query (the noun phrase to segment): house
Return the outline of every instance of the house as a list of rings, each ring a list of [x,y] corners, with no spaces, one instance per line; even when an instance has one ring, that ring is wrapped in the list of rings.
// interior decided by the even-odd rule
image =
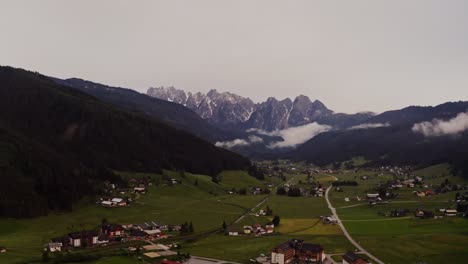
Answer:
[[[446,209],[445,212],[445,216],[456,216],[458,212],[457,211],[456,209]]]
[[[111,201],[113,205],[118,205],[123,202],[123,199],[121,198],[113,198]]]
[[[244,226],[243,229],[244,229],[244,233],[246,234],[250,234],[251,233],[253,228],[251,227],[253,226]]]
[[[325,224],[337,224],[338,221],[337,220],[334,216],[326,216],[322,217],[322,222]]]
[[[136,187],[133,189],[134,193],[145,194],[146,192],[146,188],[144,187]]]
[[[271,264],[285,264],[289,263],[306,264],[312,263],[315,264],[320,264],[324,262],[325,256],[324,249],[319,245],[306,243],[305,244],[303,240],[293,239],[279,245],[272,250],[271,255]]]
[[[237,236],[241,233],[240,232],[238,229],[234,228],[230,228],[227,230],[227,234],[230,236]]]
[[[274,232],[274,228],[270,227],[266,227],[265,230],[267,234],[272,234]]]
[[[105,234],[102,234],[98,236],[97,243],[99,245],[101,245],[109,243],[109,236]]]
[[[51,242],[49,243],[48,244],[48,250],[51,252],[58,252],[62,250],[62,248],[63,244],[60,242]]]
[[[379,195],[378,193],[367,193],[366,195],[368,199],[376,198],[380,196]]]
[[[351,251],[342,256],[342,264],[367,264],[370,263],[366,260],[360,257]]]
[[[103,224],[101,228],[101,232],[111,238],[114,237],[119,237],[123,235],[124,233],[122,225],[114,224]]]
[[[141,239],[145,238],[148,234],[145,232],[141,230],[136,228],[132,228],[130,231],[130,236],[131,236],[137,239]]]
[[[5,247],[0,247],[0,253],[5,253],[7,251]]]
[[[421,218],[433,218],[434,216],[434,212],[430,211],[428,211],[421,209],[416,209],[415,214],[416,217]]]
[[[101,206],[105,207],[109,207],[113,206],[113,203],[110,201],[105,201],[107,200],[103,201],[99,204],[101,204]]]
[[[98,232],[94,230],[87,230],[89,231],[84,231],[74,232],[69,234],[69,244],[74,247],[81,247],[92,246],[97,244],[98,236]]]

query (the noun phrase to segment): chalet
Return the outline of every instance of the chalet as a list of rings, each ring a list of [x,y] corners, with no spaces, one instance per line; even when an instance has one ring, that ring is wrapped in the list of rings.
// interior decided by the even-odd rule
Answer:
[[[101,234],[98,236],[97,243],[99,245],[101,245],[109,243],[110,239],[109,241],[109,236],[105,234]]]
[[[63,244],[60,242],[50,242],[47,247],[50,253],[51,252],[58,252],[62,250]]]
[[[274,248],[271,253],[271,264],[280,264],[293,263],[304,264],[308,263],[319,264],[323,263],[325,258],[325,254],[323,248],[319,245],[312,244],[306,243],[302,240],[293,239],[282,244]]]
[[[61,236],[63,237],[59,237],[51,239],[50,243],[61,243],[62,245],[62,249],[65,248],[69,247],[70,245],[70,240],[69,236]]]
[[[446,209],[445,212],[445,216],[456,216],[458,212],[457,211],[456,209]]]
[[[349,252],[344,255],[343,255],[342,259],[342,263],[345,264],[368,264],[370,263],[366,260],[360,257],[354,253],[353,252]]]
[[[251,233],[253,229],[252,226],[245,226],[243,227],[244,231],[244,234],[250,234]]]
[[[131,236],[137,239],[142,239],[148,236],[149,235],[145,232],[139,229],[133,228],[130,231],[130,236]]]
[[[113,206],[113,203],[110,201],[102,201],[101,204],[103,207],[109,207]]]
[[[231,236],[238,236],[240,233],[241,232],[237,229],[233,228],[229,228],[227,232],[228,235]]]
[[[366,195],[368,199],[374,199],[379,197],[379,194],[377,193],[367,193]]]
[[[434,216],[434,212],[430,211],[428,211],[421,209],[416,209],[415,214],[416,217],[421,218],[433,218]]]
[[[123,225],[113,224],[106,224],[101,226],[101,232],[111,238],[114,237],[119,237],[123,235],[124,234],[124,230],[122,226]]]
[[[325,224],[336,224],[338,223],[337,219],[333,216],[323,216],[322,218],[322,222]]]
[[[123,200],[122,198],[114,198],[110,201],[115,205],[119,205],[118,204],[124,201]]]
[[[146,192],[146,188],[144,187],[136,187],[133,189],[134,193],[145,194]]]
[[[69,236],[69,240],[70,238],[69,244],[74,247],[79,247],[92,246],[97,244],[98,234],[98,232],[94,230],[90,230],[86,231],[83,231],[70,233]]]

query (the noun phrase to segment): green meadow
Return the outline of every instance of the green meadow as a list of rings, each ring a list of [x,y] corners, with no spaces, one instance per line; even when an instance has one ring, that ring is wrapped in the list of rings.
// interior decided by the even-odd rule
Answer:
[[[456,192],[452,192],[420,198],[413,193],[415,189],[404,187],[396,191],[399,196],[388,203],[370,206],[364,201],[356,201],[356,196],[365,197],[365,194],[380,183],[392,179],[391,175],[378,176],[375,172],[365,171],[361,172],[335,175],[341,180],[355,180],[360,184],[356,187],[344,186],[342,192],[330,191],[330,198],[345,226],[354,239],[370,252],[386,263],[465,263],[468,256],[468,219],[459,217],[445,217],[441,219],[418,219],[414,217],[414,211],[418,208],[433,211],[442,208],[455,208],[456,204],[452,201]],[[448,165],[442,164],[415,171],[416,175],[424,177],[426,185],[438,185],[446,179],[453,183],[467,184],[466,180],[450,174]],[[398,208],[407,209],[411,212],[406,217],[394,218],[382,215]],[[368,180],[359,179],[364,175],[370,176]],[[344,197],[349,197],[351,201],[345,202]]]
[[[179,173],[165,172],[174,178],[182,180],[182,184],[171,186],[160,184],[149,187],[146,195],[141,195],[130,207],[110,208],[104,208],[96,204],[94,199],[89,198],[83,201],[71,212],[51,213],[47,216],[30,219],[0,219],[0,245],[6,247],[8,251],[0,255],[0,264],[36,262],[40,259],[42,250],[47,242],[52,238],[64,235],[72,231],[87,229],[96,229],[103,218],[115,223],[142,223],[146,221],[155,221],[172,224],[180,224],[186,221],[192,221],[196,234],[220,228],[223,221],[232,222],[262,200],[266,196],[260,195],[226,195],[228,189],[236,187],[233,179],[226,185],[212,183],[208,176],[186,174],[183,178]],[[251,177],[242,172],[238,174],[239,182],[247,177]],[[148,176],[148,174],[134,174],[138,176]],[[156,178],[161,177],[160,175],[149,175]],[[198,179],[198,185],[194,184],[194,179]],[[128,177],[130,173],[122,173]],[[234,171],[229,175],[236,175]]]

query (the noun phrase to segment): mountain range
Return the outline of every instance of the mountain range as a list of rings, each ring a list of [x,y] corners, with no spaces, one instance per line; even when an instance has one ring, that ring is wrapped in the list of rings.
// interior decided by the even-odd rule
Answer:
[[[335,126],[343,127],[355,125],[372,116],[370,112],[351,115],[340,113],[335,113],[318,100],[311,101],[306,95],[299,95],[293,101],[289,98],[279,100],[273,97],[269,97],[265,102],[258,103],[254,103],[251,99],[227,92],[219,92],[214,89],[205,94],[200,92],[194,93],[188,92],[172,87],[148,88],[147,95],[164,100],[180,104],[194,111],[201,117],[210,123],[219,127],[227,127],[235,129],[242,130],[253,128],[269,131],[280,130],[292,127],[302,126],[314,122],[320,122],[324,124],[331,124]]]
[[[254,103],[248,98],[230,93],[221,93],[213,89],[206,94],[185,92],[174,88],[150,88],[146,95],[130,89],[109,86],[76,78],[60,79],[9,67],[0,67],[0,180],[0,216],[27,217],[45,214],[49,210],[70,210],[82,196],[97,193],[104,181],[120,182],[114,171],[160,172],[164,169],[181,170],[214,176],[224,170],[240,170],[248,168],[251,164],[245,156],[254,159],[290,159],[309,162],[319,165],[338,164],[359,156],[369,160],[368,164],[395,164],[428,165],[445,162],[452,164],[454,169],[468,176],[468,102],[449,102],[436,106],[412,106],[379,114],[368,112],[353,114],[335,113],[318,100],[313,101],[303,94],[291,99],[278,100],[272,97],[261,103]]]

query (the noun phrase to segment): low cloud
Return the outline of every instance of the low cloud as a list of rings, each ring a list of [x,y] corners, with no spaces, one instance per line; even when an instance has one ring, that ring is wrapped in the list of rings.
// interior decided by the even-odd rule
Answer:
[[[243,139],[233,139],[235,140],[227,141],[223,141],[221,142],[219,141],[215,143],[215,146],[225,148],[231,148],[237,146],[245,146],[250,144],[249,142]]]
[[[251,144],[252,143],[262,143],[263,141],[264,140],[260,137],[254,135],[250,135],[248,138]]]
[[[215,146],[225,148],[232,148],[236,146],[245,146],[253,144],[262,143],[263,143],[263,139],[260,137],[254,135],[250,135],[247,140],[243,139],[236,139],[229,141],[216,142],[215,145]]]
[[[438,119],[435,119],[429,122],[425,122],[417,123],[413,125],[412,130],[415,133],[420,133],[427,137],[439,136],[448,135],[454,135],[462,133],[465,131],[468,131],[468,112],[466,113],[460,113],[455,117],[451,119],[446,121]]]
[[[386,122],[388,123],[367,123],[354,126],[353,126],[347,129],[349,130],[366,129],[368,129],[383,127],[389,127],[390,125],[390,123]]]
[[[283,141],[278,141],[271,143],[266,147],[271,148],[279,148],[294,147],[307,141],[319,134],[328,131],[332,129],[332,126],[322,125],[314,122],[306,125],[279,130],[271,131],[271,132],[263,130],[255,129],[250,129],[246,132],[254,132],[258,134],[274,137],[274,136],[283,138]]]

